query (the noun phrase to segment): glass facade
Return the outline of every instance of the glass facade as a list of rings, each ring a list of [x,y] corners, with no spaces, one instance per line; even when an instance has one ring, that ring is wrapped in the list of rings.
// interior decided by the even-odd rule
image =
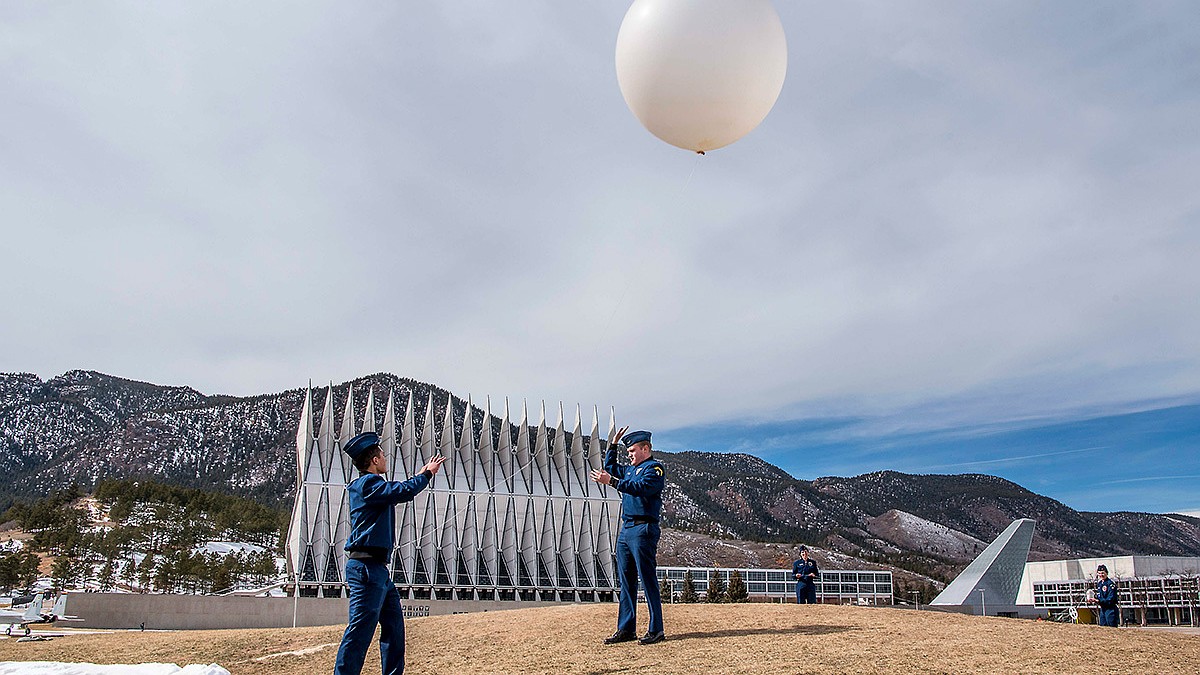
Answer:
[[[1118,603],[1121,610],[1123,623],[1136,623],[1197,624],[1197,611],[1200,607],[1200,577],[1181,575],[1171,576],[1134,577],[1116,580],[1118,588]],[[1068,612],[1080,608],[1093,607],[1088,602],[1089,591],[1095,588],[1095,580],[1068,580],[1051,582],[1033,582],[1034,606],[1052,612]]]
[[[742,568],[705,568],[665,567],[659,566],[658,577],[674,584],[673,593],[676,597],[682,591],[682,581],[686,572],[691,572],[696,593],[701,596],[707,591],[709,579],[718,576],[728,583],[729,574],[736,569],[746,584],[751,599],[790,600],[794,602],[795,594],[795,584],[790,570],[773,570]],[[831,570],[822,572],[816,585],[817,601],[827,604],[891,605],[893,596],[892,573],[888,571]],[[664,595],[664,602],[669,601]]]

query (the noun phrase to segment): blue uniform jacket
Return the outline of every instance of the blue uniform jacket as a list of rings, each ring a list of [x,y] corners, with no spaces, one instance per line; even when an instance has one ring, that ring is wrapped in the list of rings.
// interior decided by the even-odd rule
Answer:
[[[1110,579],[1106,579],[1096,583],[1096,600],[1101,608],[1110,609],[1117,607],[1117,584]]]
[[[804,584],[814,583],[820,574],[817,564],[812,560],[805,561],[802,559],[798,559],[793,564],[793,579],[797,573],[805,576],[795,580],[799,583]],[[808,573],[815,573],[816,577],[808,577]]]
[[[345,546],[346,551],[357,550],[368,551],[387,556],[394,544],[394,504],[410,501],[429,484],[431,476],[427,471],[405,481],[387,481],[381,476],[369,473],[361,476],[347,486],[350,507],[351,531]]]
[[[633,518],[648,519],[657,522],[660,517],[662,503],[661,494],[665,484],[663,465],[652,456],[636,466],[622,466],[617,463],[617,447],[614,443],[608,449],[605,461],[605,470],[618,480],[610,484],[622,494],[622,503],[623,517],[627,519]]]

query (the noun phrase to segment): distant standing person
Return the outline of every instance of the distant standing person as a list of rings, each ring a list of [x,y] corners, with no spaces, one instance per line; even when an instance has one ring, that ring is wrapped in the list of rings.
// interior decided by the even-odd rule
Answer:
[[[628,427],[623,427],[610,443],[606,456],[604,470],[592,470],[590,480],[613,487],[622,494],[622,526],[617,539],[616,554],[620,584],[618,625],[615,633],[603,641],[607,645],[636,639],[644,646],[665,640],[659,584],[656,571],[657,546],[660,538],[659,518],[662,504],[661,495],[665,482],[663,465],[652,457],[651,432],[638,430],[625,436]],[[648,633],[638,639],[636,632],[636,613],[639,576],[643,585],[649,619]],[[630,462],[629,466],[618,465],[617,449],[623,438]]]
[[[383,675],[403,674],[405,644],[402,607],[387,567],[394,544],[394,505],[411,500],[428,485],[446,459],[440,455],[434,456],[423,468],[422,472],[406,481],[388,481],[382,477],[387,471],[387,461],[379,444],[379,435],[367,431],[350,439],[343,448],[362,475],[347,486],[352,529],[344,549],[350,553],[344,570],[349,590],[349,621],[336,658],[335,675],[359,675],[376,626],[380,625],[380,646]]]
[[[797,604],[816,604],[816,580],[819,576],[820,572],[815,561],[809,559],[808,547],[801,545],[800,550],[801,558],[793,562],[793,575],[796,580],[796,592]]]
[[[1095,600],[1098,606],[1097,621],[1100,626],[1118,627],[1118,605],[1117,584],[1109,578],[1106,566],[1102,564],[1097,567],[1097,580],[1095,586]]]

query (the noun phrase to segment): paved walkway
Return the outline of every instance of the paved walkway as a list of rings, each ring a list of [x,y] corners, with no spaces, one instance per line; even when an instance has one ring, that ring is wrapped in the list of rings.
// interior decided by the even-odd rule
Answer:
[[[1178,633],[1190,635],[1200,636],[1200,627],[1178,626],[1148,626],[1144,627],[1138,626],[1131,626],[1134,628],[1150,631]]]

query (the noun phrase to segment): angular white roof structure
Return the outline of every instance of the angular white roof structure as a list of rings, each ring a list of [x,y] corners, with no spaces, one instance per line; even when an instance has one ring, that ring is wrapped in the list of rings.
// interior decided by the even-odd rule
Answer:
[[[402,598],[504,599],[506,595],[542,601],[610,601],[617,588],[613,551],[620,526],[620,493],[589,480],[589,470],[601,468],[605,451],[617,429],[614,409],[606,437],[602,437],[595,407],[590,433],[584,434],[579,406],[569,438],[562,404],[556,426],[549,427],[543,401],[540,424],[531,428],[525,404],[515,436],[506,401],[502,420],[491,416],[490,401],[484,410],[448,394],[440,427],[436,425],[432,387],[422,413],[415,410],[413,388],[404,384],[400,391],[389,390],[380,436],[393,480],[413,475],[436,453],[449,458],[435,482],[412,501],[397,506],[392,577]],[[334,388],[331,382],[317,427],[311,385],[306,393],[296,437],[297,493],[288,534],[287,561],[289,575],[302,594],[341,597],[346,593],[343,576],[350,525],[347,485],[358,475],[341,445],[359,431],[377,431],[375,389],[368,390],[360,425],[353,386],[346,391],[340,432],[336,432]]]
[[[1001,605],[1015,605],[1020,587],[1036,524],[1034,519],[1018,519],[1012,523],[957,577],[930,603],[936,606],[972,605],[979,601]],[[984,593],[981,599],[980,590]]]

